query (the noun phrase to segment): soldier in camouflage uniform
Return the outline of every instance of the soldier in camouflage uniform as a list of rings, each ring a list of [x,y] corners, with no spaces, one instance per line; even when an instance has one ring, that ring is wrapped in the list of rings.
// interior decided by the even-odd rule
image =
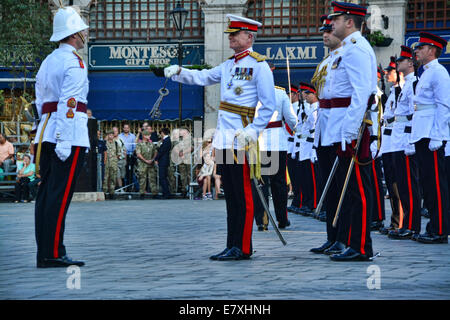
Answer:
[[[136,153],[138,160],[139,191],[142,199],[145,194],[147,185],[147,181],[149,181],[152,194],[155,196],[158,194],[157,176],[157,172],[156,167],[154,163],[154,159],[156,154],[156,150],[155,146],[151,143],[150,138],[150,133],[146,129],[143,133],[143,142],[138,143],[136,147]]]
[[[175,163],[176,157],[173,156],[173,151],[179,149],[174,147],[179,144],[179,131],[178,129],[174,129],[171,134],[171,145],[172,147],[170,151],[170,164],[168,170],[168,179],[170,191],[171,194],[177,193],[176,178],[175,174],[177,169],[176,167],[178,163]]]
[[[188,129],[184,127],[181,127],[179,132],[180,138],[179,146],[178,155],[180,159],[180,163],[178,164],[178,168],[180,175],[179,183],[181,188],[182,197],[186,197],[189,186],[190,180],[190,172],[191,158],[191,154],[193,150],[193,140]]]
[[[105,172],[104,176],[103,189],[104,193],[109,193],[110,200],[114,198],[115,184],[117,179],[118,169],[118,162],[121,150],[118,144],[114,139],[114,134],[112,130],[107,132],[106,149],[104,152]]]

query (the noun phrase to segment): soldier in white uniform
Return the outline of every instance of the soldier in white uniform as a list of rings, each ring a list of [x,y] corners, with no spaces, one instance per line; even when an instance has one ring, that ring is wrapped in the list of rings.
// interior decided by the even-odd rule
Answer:
[[[228,28],[225,32],[229,34],[230,48],[236,51],[234,55],[220,65],[209,70],[190,70],[176,66],[170,66],[165,69],[165,75],[175,81],[203,86],[221,83],[221,101],[218,116],[218,121],[213,143],[215,150],[216,162],[221,169],[223,184],[227,207],[227,227],[228,231],[226,247],[224,251],[210,257],[213,260],[238,260],[251,258],[252,250],[252,231],[254,215],[253,199],[250,174],[252,170],[244,156],[244,152],[236,152],[248,142],[256,143],[258,135],[267,125],[273,114],[276,103],[273,75],[264,57],[253,51],[252,46],[258,27],[262,24],[253,20],[233,15],[227,15],[229,22]],[[258,111],[258,117],[254,117],[256,107],[259,101],[261,105]]]
[[[401,207],[395,171],[395,164],[391,141],[392,141],[392,133],[395,117],[394,113],[397,105],[397,99],[403,85],[404,81],[401,74],[397,71],[396,66],[395,57],[391,57],[391,61],[386,69],[386,81],[391,84],[389,95],[386,101],[383,116],[381,146],[380,152],[382,155],[383,166],[387,190],[388,190],[392,212],[391,217],[391,221],[389,227],[381,229],[381,233],[386,234],[399,228],[401,224]]]
[[[58,10],[53,20],[53,34],[50,41],[60,42],[59,48],[55,49],[43,62],[36,77],[36,105],[41,119],[36,134],[37,139],[36,164],[41,176],[41,184],[38,191],[35,207],[35,228],[37,247],[37,267],[66,267],[70,265],[83,266],[84,262],[71,260],[66,254],[66,250],[63,244],[66,214],[74,191],[74,187],[82,165],[86,150],[90,147],[88,133],[86,108],[88,89],[87,67],[77,51],[85,46],[86,31],[88,27],[72,7],[63,7]]]
[[[415,109],[412,120],[412,131],[410,137],[410,143],[415,143],[416,154],[419,165],[423,173],[423,178],[420,182],[423,187],[424,197],[427,201],[427,208],[430,214],[430,219],[425,232],[417,237],[417,241],[425,243],[448,243],[449,219],[448,211],[449,205],[447,177],[444,165],[444,150],[446,142],[450,139],[449,125],[450,115],[450,79],[447,70],[437,61],[443,49],[447,47],[447,40],[427,32],[421,32],[419,42],[414,49],[418,63],[423,65],[424,70],[416,87],[414,101]]]
[[[330,85],[331,99],[320,104],[331,109],[324,135],[321,135],[321,142],[325,145],[336,144],[339,161],[336,177],[343,186],[352,157],[355,152],[354,147],[367,110],[374,102],[377,83],[377,66],[374,51],[366,39],[362,36],[360,31],[367,11],[365,7],[351,3],[333,2],[334,12],[330,15],[333,34],[342,41],[343,52],[341,56],[332,62],[330,73]],[[341,253],[330,255],[331,260],[338,261],[369,260],[373,256],[372,241],[370,235],[370,226],[372,219],[372,206],[373,196],[371,192],[370,177],[370,166],[362,164],[371,160],[370,145],[370,133],[366,127],[362,134],[361,142],[353,169],[348,184],[339,218],[345,226],[349,228],[349,246]],[[335,212],[327,213],[327,218],[333,220]]]
[[[317,153],[318,161],[323,178],[326,181],[330,175],[334,161],[337,157],[337,147],[330,137],[331,123],[333,120],[330,116],[332,112],[331,104],[331,99],[333,95],[332,85],[334,81],[332,70],[337,65],[337,61],[341,61],[343,50],[340,39],[333,35],[332,30],[331,21],[326,15],[321,18],[323,25],[320,30],[323,31],[323,37],[324,45],[330,49],[330,54],[319,64],[311,81],[317,89],[319,100],[318,118],[316,122],[314,144]],[[333,217],[336,210],[339,199],[339,195],[342,189],[342,185],[339,185],[335,176],[331,181],[324,203],[326,215],[322,220],[326,220],[327,241],[319,247],[309,250],[315,253],[325,253],[329,254],[341,252],[345,248],[345,244],[348,238],[348,226],[341,224],[342,220],[338,220],[338,224],[336,228],[332,226]]]
[[[294,197],[292,201],[293,212],[297,214],[301,214],[303,205],[303,192],[301,188],[301,178],[302,180],[300,165],[300,143],[302,127],[310,110],[310,106],[305,100],[301,89],[299,84],[299,97],[298,122],[295,128],[294,140],[292,156],[293,160],[293,168],[295,180],[295,186]]]
[[[421,207],[421,198],[419,186],[419,174],[414,145],[409,143],[409,138],[411,130],[411,122],[414,109],[413,100],[414,92],[413,85],[416,80],[412,49],[405,46],[401,46],[401,52],[400,56],[397,60],[397,68],[399,73],[403,74],[405,80],[401,92],[397,98],[396,107],[394,110],[395,120],[392,127],[391,144],[390,150],[393,154],[395,178],[402,207],[403,215],[400,229],[393,230],[389,232],[388,237],[395,239],[408,239],[418,236],[421,226],[421,217],[420,213]]]
[[[300,87],[304,100],[308,103],[309,111],[303,120],[303,124],[300,131],[297,134],[299,145],[298,162],[300,181],[300,187],[302,194],[302,206],[298,212],[303,215],[310,216],[313,214],[313,210],[317,205],[319,195],[318,192],[315,164],[317,158],[315,149],[313,149],[315,127],[317,119],[318,107],[317,91],[316,91],[315,87],[307,83],[300,83]]]
[[[292,187],[292,190],[294,195],[290,206],[286,209],[290,212],[296,212],[297,207],[300,207],[301,199],[301,192],[298,186],[298,182],[297,171],[296,169],[297,165],[296,156],[294,151],[295,147],[295,133],[296,127],[287,129],[286,127],[287,139],[288,143],[287,150],[287,167]],[[300,105],[299,101],[300,95],[297,85],[291,84],[290,91],[292,106],[297,117],[299,124],[301,120]]]
[[[290,225],[287,214],[287,208],[288,192],[286,182],[287,142],[285,124],[290,128],[295,128],[297,121],[297,116],[292,106],[284,88],[275,86],[276,108],[269,123],[263,131],[259,138],[259,142],[262,167],[263,191],[266,198],[266,203],[268,203],[269,187],[270,185],[278,227],[283,229]],[[264,213],[264,209],[259,198],[255,198],[255,220],[259,230],[267,229],[267,222],[263,220]],[[258,114],[259,106],[256,111]]]

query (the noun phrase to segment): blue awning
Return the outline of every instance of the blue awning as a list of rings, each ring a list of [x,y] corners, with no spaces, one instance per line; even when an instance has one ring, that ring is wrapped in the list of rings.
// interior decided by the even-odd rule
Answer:
[[[150,120],[149,113],[159,96],[158,90],[163,87],[165,78],[157,77],[151,72],[89,72],[89,84],[88,107],[92,110],[95,117],[100,120]],[[204,88],[197,86],[183,85],[182,90],[182,120],[203,117],[204,111],[203,107],[204,103]],[[160,108],[162,115],[160,120],[174,120],[179,118],[179,104],[178,83],[168,80],[166,88],[170,91],[168,95],[163,98]]]
[[[290,68],[290,79],[291,85],[299,86],[299,83],[302,82],[310,83],[315,71],[315,68]],[[274,79],[275,85],[287,88],[289,83],[287,73],[287,69],[283,68],[276,68],[274,71]]]

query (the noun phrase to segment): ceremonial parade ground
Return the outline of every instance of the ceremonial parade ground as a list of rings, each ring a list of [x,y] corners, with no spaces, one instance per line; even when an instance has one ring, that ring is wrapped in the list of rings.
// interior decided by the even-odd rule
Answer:
[[[332,262],[328,256],[310,253],[308,249],[322,244],[326,236],[324,223],[309,217],[289,213],[291,226],[282,232],[288,244],[283,246],[270,225],[269,232],[252,231],[254,252],[251,260],[225,262],[209,260],[209,256],[221,251],[225,247],[226,227],[225,200],[195,201],[175,200],[124,200],[93,202],[72,202],[66,220],[65,243],[69,257],[87,262],[84,267],[37,269],[35,259],[34,204],[0,203],[0,299],[64,299],[236,299],[245,300],[290,299],[431,299],[450,299],[450,252],[448,244],[432,245],[421,244],[410,240],[391,240],[377,232],[372,232],[374,252],[380,252],[380,256],[369,262]],[[422,218],[423,229],[427,220]]]

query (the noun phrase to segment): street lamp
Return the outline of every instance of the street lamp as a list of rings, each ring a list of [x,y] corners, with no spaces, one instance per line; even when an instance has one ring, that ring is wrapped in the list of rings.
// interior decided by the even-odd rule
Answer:
[[[176,7],[169,13],[174,23],[176,28],[179,32],[178,51],[178,65],[182,68],[183,56],[183,51],[182,42],[183,34],[188,13],[188,11],[184,8],[182,6],[179,0]],[[179,83],[179,124],[181,127],[182,119],[182,85],[183,84]]]

